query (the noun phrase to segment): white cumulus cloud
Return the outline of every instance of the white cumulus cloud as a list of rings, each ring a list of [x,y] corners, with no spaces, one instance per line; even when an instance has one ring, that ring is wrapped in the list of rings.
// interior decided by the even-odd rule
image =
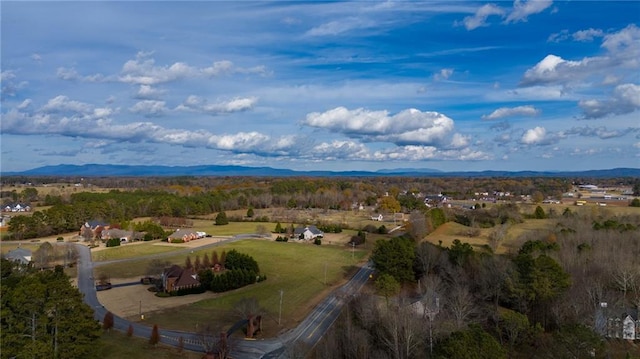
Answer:
[[[339,107],[322,113],[315,112],[307,115],[302,124],[313,127],[322,128],[354,138],[361,138],[366,141],[372,141],[391,142],[399,145],[418,144],[424,145],[441,143],[454,129],[454,121],[445,115],[435,112],[423,112],[416,109],[408,109],[391,116],[387,111],[372,111],[361,108],[352,110],[343,107]]]
[[[133,113],[140,114],[148,117],[152,117],[163,116],[168,110],[165,101],[149,100],[144,100],[138,102],[128,109]]]
[[[525,106],[519,106],[510,108],[508,107],[504,107],[494,110],[491,114],[482,116],[482,119],[487,120],[492,120],[501,119],[506,117],[521,116],[535,116],[539,114],[540,110],[530,105]]]
[[[545,128],[539,126],[532,129],[526,130],[521,139],[522,144],[538,144],[544,141],[545,139],[546,132]]]
[[[591,99],[579,101],[579,105],[582,110],[585,119],[596,119],[612,115],[616,115],[630,113],[640,109],[640,86],[635,84],[628,83],[616,86],[610,99],[603,100]]]
[[[141,85],[136,93],[136,98],[145,99],[155,99],[164,94],[165,92],[164,90],[158,89],[149,85]]]
[[[178,110],[205,113],[213,115],[245,111],[250,110],[254,107],[258,100],[256,97],[246,97],[244,98],[240,97],[215,103],[210,103],[206,100],[200,97],[193,95],[191,95],[180,105],[175,108]]]

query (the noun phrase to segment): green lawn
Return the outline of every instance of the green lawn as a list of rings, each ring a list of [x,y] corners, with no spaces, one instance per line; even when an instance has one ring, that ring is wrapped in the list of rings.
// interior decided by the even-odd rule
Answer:
[[[97,251],[92,251],[92,260],[96,262],[128,258],[132,258],[155,254],[164,253],[185,249],[185,248],[178,245],[172,246],[157,245],[158,241],[151,241],[149,242],[124,244],[120,246],[107,248]]]
[[[236,302],[245,297],[255,297],[265,312],[264,321],[273,329],[277,324],[280,295],[280,290],[283,290],[282,323],[299,320],[320,300],[324,291],[346,279],[356,269],[355,265],[368,255],[368,251],[356,249],[354,253],[345,246],[318,246],[310,244],[291,243],[257,240],[246,240],[211,249],[196,251],[189,255],[194,262],[196,254],[202,256],[207,252],[210,257],[214,249],[220,255],[223,250],[228,251],[235,249],[242,253],[250,255],[258,262],[262,274],[267,275],[267,280],[247,287],[223,294],[216,298],[205,300],[183,307],[176,308],[160,313],[148,313],[147,320],[164,328],[195,331],[196,324],[225,322],[222,326],[230,326],[235,319],[230,312]],[[136,261],[123,264],[116,264],[99,267],[98,271],[106,273],[113,277],[130,277],[144,275],[149,261]],[[167,257],[171,263],[184,264],[187,254]],[[325,286],[325,268],[327,284]]]

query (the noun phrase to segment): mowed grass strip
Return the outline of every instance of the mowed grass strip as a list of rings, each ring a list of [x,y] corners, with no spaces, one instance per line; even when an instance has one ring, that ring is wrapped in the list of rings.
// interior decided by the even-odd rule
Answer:
[[[233,291],[221,294],[217,298],[200,301],[196,303],[166,311],[148,314],[146,321],[156,323],[163,328],[194,331],[197,324],[209,323],[213,325],[218,323],[220,327],[227,327],[233,324],[231,314],[234,306],[241,298],[254,297],[265,311],[265,320],[276,326],[278,318],[280,291],[283,290],[282,324],[299,321],[315,306],[325,292],[330,290],[332,286],[343,283],[356,268],[356,264],[368,255],[368,251],[357,249],[352,253],[349,246],[317,246],[312,244],[288,243],[260,240],[246,240],[204,250],[196,250],[189,255],[193,263],[197,254],[202,258],[206,252],[211,257],[214,250],[220,255],[224,251],[235,249],[239,252],[252,256],[258,263],[262,274],[267,276],[268,280]],[[145,274],[149,261],[136,261],[123,264],[112,264],[101,267],[97,270],[106,273],[112,277],[128,277]],[[165,258],[168,262],[184,265],[187,254]]]
[[[149,242],[123,244],[119,246],[106,248],[92,252],[92,260],[95,262],[106,261],[120,259],[132,258],[144,256],[164,253],[181,250],[186,248],[178,245],[174,246],[157,245],[157,241],[151,241]]]

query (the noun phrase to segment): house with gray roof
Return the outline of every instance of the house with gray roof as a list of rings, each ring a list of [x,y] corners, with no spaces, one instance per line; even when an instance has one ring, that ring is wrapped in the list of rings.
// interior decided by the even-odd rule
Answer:
[[[18,248],[10,251],[4,255],[4,258],[8,260],[22,264],[27,265],[32,261],[32,251],[24,248]]]

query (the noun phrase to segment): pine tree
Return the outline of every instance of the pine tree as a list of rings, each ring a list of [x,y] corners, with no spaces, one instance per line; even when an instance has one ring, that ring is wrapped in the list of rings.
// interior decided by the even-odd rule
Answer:
[[[217,251],[214,250],[212,254],[212,261],[211,259],[212,265],[220,264],[220,261],[218,256]]]
[[[224,211],[220,211],[216,217],[215,221],[215,225],[227,225],[229,222],[225,212]]]
[[[202,264],[205,270],[206,269],[210,269],[212,265],[208,254],[206,252],[203,257],[203,260]]]
[[[199,271],[202,267],[202,265],[199,254],[198,256],[197,254],[196,257],[194,264],[194,267],[196,271]]]
[[[220,257],[219,263],[223,268],[225,267],[226,257],[226,251],[223,250]]]
[[[193,266],[190,256],[187,256],[185,262],[185,268],[189,269],[193,268]]]
[[[283,230],[280,222],[277,222],[277,223],[274,230],[275,233],[282,233]]]

